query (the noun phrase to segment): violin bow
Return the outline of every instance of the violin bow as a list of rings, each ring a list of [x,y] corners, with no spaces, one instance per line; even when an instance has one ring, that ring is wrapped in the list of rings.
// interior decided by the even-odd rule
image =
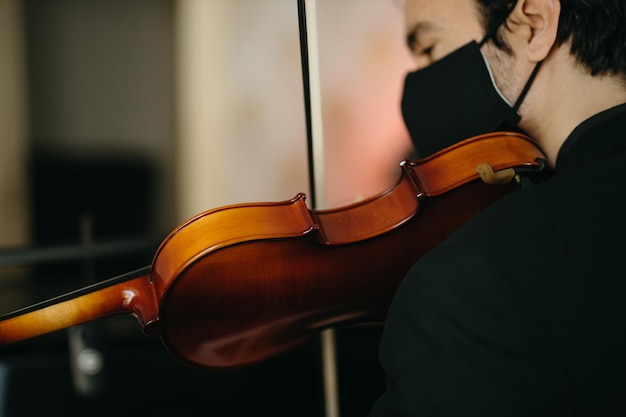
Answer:
[[[320,71],[317,37],[317,17],[316,0],[297,0],[298,6],[299,28],[305,108],[309,170],[309,179],[311,202],[314,209],[325,207],[324,149]],[[324,402],[325,417],[339,417],[339,403],[337,375],[336,352],[335,330],[331,328],[322,331],[320,335]]]

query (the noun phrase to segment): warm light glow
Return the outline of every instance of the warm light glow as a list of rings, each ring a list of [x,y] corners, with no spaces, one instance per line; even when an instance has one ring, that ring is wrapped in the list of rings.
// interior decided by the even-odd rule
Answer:
[[[282,201],[302,192],[309,193],[309,183],[303,91],[298,30],[297,3],[280,0],[247,1],[239,0],[184,0],[176,3],[178,117],[177,150],[179,210],[180,221],[202,211],[223,205],[255,201]],[[404,21],[402,8],[396,3],[376,0],[323,0],[317,2],[318,35],[324,139],[324,172],[325,208],[340,206],[380,193],[393,185],[400,173],[399,163],[410,154],[411,144],[401,118],[400,99],[404,76],[412,62],[403,40]]]

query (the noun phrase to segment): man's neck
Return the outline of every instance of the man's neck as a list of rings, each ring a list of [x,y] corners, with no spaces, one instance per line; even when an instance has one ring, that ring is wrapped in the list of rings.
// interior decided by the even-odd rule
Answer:
[[[526,129],[541,147],[552,164],[556,162],[557,155],[563,143],[575,128],[586,119],[602,111],[626,102],[626,85],[620,77],[606,76],[592,76],[578,63],[566,48],[561,47],[545,62],[537,79],[536,92],[528,108],[532,108],[533,112],[528,119]]]

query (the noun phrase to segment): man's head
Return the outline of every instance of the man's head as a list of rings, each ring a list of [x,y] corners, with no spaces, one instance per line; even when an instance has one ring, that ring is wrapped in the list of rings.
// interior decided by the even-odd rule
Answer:
[[[487,37],[481,51],[487,62],[498,90],[511,105],[524,96],[518,111],[521,116],[520,126],[543,147],[550,160],[554,163],[560,146],[575,126],[594,114],[626,101],[626,56],[622,53],[626,48],[626,1],[622,0],[406,0],[407,42],[413,53],[418,69],[425,68],[472,41],[479,42]],[[539,63],[543,63],[533,83],[527,83]],[[525,96],[525,88],[530,85],[530,89]],[[464,71],[462,63],[457,71]]]
[[[626,2],[622,0],[562,0],[556,42],[557,46],[570,42],[570,51],[585,68],[593,75],[620,75],[626,77],[626,56],[623,52],[626,45]],[[496,30],[509,10],[515,2],[510,0],[476,0],[483,19],[483,24],[486,31]],[[498,35],[493,41],[498,45],[506,50],[506,44],[502,37],[502,31],[498,31]]]

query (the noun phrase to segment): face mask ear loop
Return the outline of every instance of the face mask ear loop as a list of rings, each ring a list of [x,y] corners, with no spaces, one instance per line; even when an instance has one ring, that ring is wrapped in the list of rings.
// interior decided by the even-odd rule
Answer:
[[[537,63],[513,107],[514,112],[518,112],[520,106],[528,92],[540,68],[543,61]],[[505,14],[502,20],[489,31],[478,44],[480,48],[488,41],[494,38],[496,34],[499,29],[506,21],[514,9],[517,3],[515,0]]]
[[[513,110],[518,111],[533,82],[543,62],[544,61],[539,61],[536,65],[531,74],[518,98],[513,106]]]

